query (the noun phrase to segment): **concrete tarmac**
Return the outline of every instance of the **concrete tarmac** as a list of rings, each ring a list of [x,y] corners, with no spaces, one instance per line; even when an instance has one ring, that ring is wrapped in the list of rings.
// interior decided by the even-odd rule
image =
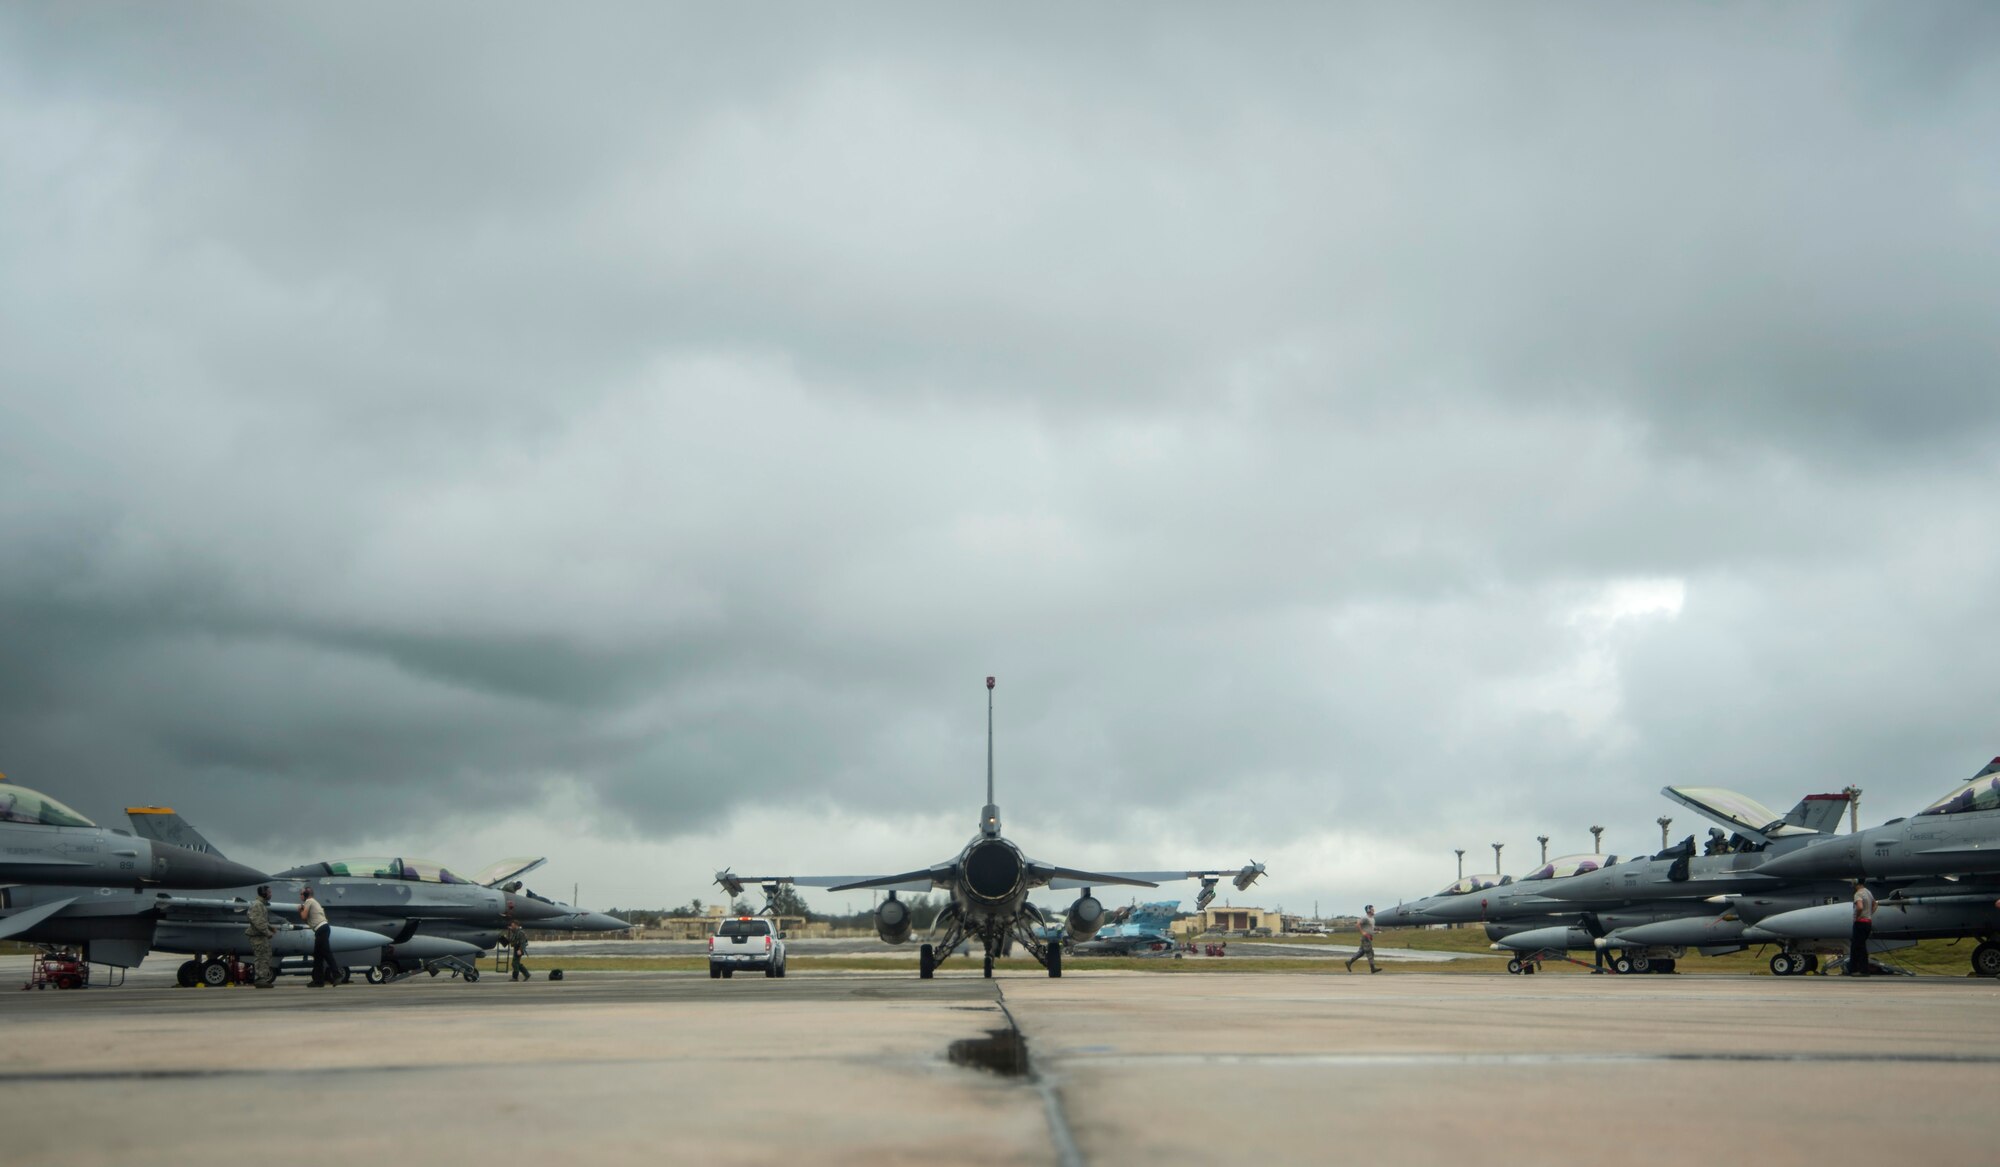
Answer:
[[[1059,981],[1022,972],[984,981],[972,966],[924,983],[903,972],[793,972],[788,978],[573,971],[563,983],[418,978],[384,986],[179,989],[149,970],[125,988],[0,994],[10,1160],[74,1164],[191,1163],[246,1157],[311,1162],[549,1157],[599,1163],[1318,1163],[1350,1159],[1454,1166],[1494,1156],[1639,1160],[1724,1157],[1759,1163],[1991,1163],[2000,1117],[1985,1101],[2000,1066],[2000,984],[1963,978],[1586,977],[1435,974],[1073,972]],[[1008,1061],[1014,1033],[1025,1037],[1028,1074],[1010,1076],[953,1062]]]

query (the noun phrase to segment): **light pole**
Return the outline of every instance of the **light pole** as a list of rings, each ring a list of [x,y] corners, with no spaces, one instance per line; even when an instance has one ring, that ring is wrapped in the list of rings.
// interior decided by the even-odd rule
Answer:
[[[1601,854],[1601,836],[1605,828],[1601,826],[1593,826],[1588,829],[1593,836],[1594,854]]]
[[[1501,854],[1504,844],[1496,842],[1491,845],[1495,853],[1495,876],[1501,875]]]
[[[1848,796],[1850,803],[1850,833],[1858,833],[1858,806],[1862,790],[1859,786],[1850,784],[1844,788],[1844,793]]]
[[[1668,846],[1670,825],[1672,821],[1671,816],[1662,816],[1656,820],[1661,829],[1662,850],[1665,850]]]
[[[1463,857],[1465,853],[1465,849],[1461,848],[1455,848],[1454,850],[1457,857],[1458,879],[1463,881]]]
[[[1541,863],[1547,864],[1547,847],[1551,837],[1544,835],[1538,835],[1537,838],[1541,848]]]

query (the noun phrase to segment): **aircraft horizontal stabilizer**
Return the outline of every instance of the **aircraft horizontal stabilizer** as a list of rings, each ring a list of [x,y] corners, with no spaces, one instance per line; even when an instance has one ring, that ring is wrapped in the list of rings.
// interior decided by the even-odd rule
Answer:
[[[28,931],[77,901],[74,897],[24,910],[0,921],[0,940]]]

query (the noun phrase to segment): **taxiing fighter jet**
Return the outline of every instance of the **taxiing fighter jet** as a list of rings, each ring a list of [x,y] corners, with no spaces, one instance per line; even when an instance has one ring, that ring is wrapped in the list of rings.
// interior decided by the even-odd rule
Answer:
[[[29,884],[121,887],[164,886],[193,889],[223,888],[262,881],[265,876],[256,869],[166,843],[139,838],[122,831],[99,827],[57,800],[30,789],[0,779],[0,884]]]
[[[1230,877],[1239,890],[1247,890],[1265,871],[1257,862],[1236,870],[1090,872],[1031,859],[1002,834],[1000,811],[994,798],[992,700],[995,678],[989,677],[987,796],[976,834],[955,857],[923,869],[878,876],[749,876],[720,871],[715,879],[733,898],[755,883],[768,892],[785,883],[834,890],[886,890],[890,896],[876,911],[877,934],[887,943],[899,944],[908,940],[913,922],[910,908],[896,893],[944,889],[952,900],[940,913],[935,926],[944,930],[940,941],[921,945],[918,975],[926,980],[961,945],[976,940],[984,947],[984,974],[992,977],[995,959],[1012,940],[1020,942],[1053,978],[1062,975],[1062,945],[1048,937],[1049,920],[1026,899],[1032,888],[1079,889],[1082,893],[1061,918],[1071,941],[1089,940],[1104,922],[1107,912],[1091,892],[1101,886],[1154,887],[1167,880],[1202,879],[1204,888],[1197,902],[1207,903],[1219,878]]]

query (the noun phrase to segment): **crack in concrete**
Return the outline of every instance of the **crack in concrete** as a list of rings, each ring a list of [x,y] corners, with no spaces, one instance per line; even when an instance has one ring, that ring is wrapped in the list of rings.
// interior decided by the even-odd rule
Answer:
[[[1028,1083],[1035,1089],[1042,1100],[1051,1140],[1060,1167],[1084,1167],[1085,1160],[1075,1140],[1056,1083],[1052,1077],[1037,1068],[1029,1054],[1028,1039],[1020,1031],[1018,1022],[1007,1005],[1001,985],[994,985],[996,1000],[1018,1042]]]

